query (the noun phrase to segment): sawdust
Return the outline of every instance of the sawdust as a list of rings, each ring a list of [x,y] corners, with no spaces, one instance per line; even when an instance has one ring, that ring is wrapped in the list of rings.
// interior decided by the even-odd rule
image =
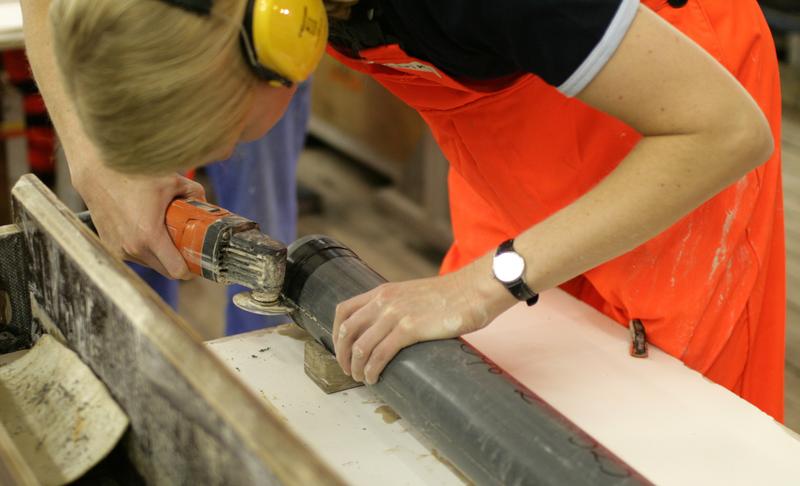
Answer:
[[[719,245],[717,249],[712,263],[712,267],[709,275],[709,279],[713,278],[721,262],[726,258],[728,247],[728,237],[737,212],[735,209],[726,212],[726,217],[724,223],[723,222],[722,234]]]
[[[303,341],[308,341],[313,339],[305,330],[294,324],[286,324],[276,328],[278,333],[279,334],[296,340]]]
[[[462,328],[463,320],[461,316],[450,316],[442,320],[443,327],[450,332],[455,332]]]
[[[383,405],[375,409],[375,413],[381,415],[383,420],[386,424],[391,424],[396,422],[402,418],[391,408],[387,405]]]
[[[474,486],[474,483],[448,460],[443,456],[435,449],[431,449],[431,454],[435,459],[441,463],[446,467],[465,485]]]
[[[72,431],[72,441],[77,442],[82,436],[82,432],[86,423],[86,419],[80,415],[76,417],[76,419]]]

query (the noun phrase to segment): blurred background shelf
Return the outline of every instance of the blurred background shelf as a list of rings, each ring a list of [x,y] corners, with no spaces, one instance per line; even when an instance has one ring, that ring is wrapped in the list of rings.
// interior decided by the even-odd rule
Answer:
[[[422,240],[441,251],[446,250],[452,239],[450,228],[447,189],[447,177],[448,165],[426,125],[415,111],[397,99],[376,82],[367,76],[349,69],[326,55],[314,75],[312,87],[312,115],[309,127],[310,133],[330,146],[386,178],[389,187],[382,190],[379,202],[386,210],[410,225]]]

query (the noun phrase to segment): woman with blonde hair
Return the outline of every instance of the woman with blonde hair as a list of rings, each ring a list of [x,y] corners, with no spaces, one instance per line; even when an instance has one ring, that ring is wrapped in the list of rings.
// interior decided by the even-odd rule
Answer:
[[[511,0],[506,2],[445,0],[362,0],[339,7],[331,18],[330,53],[346,65],[369,74],[421,113],[450,162],[455,241],[440,277],[388,284],[340,304],[333,329],[338,362],[356,379],[374,383],[387,362],[402,348],[420,341],[460,335],[481,328],[520,299],[533,306],[542,290],[561,285],[621,323],[640,319],[652,342],[780,419],[782,415],[783,324],[784,286],[779,157],[773,155],[779,124],[779,90],[774,50],[756,0],[593,0]],[[260,135],[276,121],[292,93],[285,69],[302,59],[281,50],[281,42],[263,43],[253,36],[251,19],[270,1],[198,0],[54,0],[51,14],[55,52],[75,113],[43,54],[35,64],[37,78],[51,84],[47,103],[64,108],[55,125],[96,148],[107,167],[128,173],[163,173],[224,157],[238,140]],[[313,1],[284,2],[276,12],[297,19],[298,43],[320,29],[319,18],[291,14],[321,10]]]

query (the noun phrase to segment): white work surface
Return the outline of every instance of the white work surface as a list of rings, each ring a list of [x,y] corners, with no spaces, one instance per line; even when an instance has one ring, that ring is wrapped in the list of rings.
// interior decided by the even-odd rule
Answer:
[[[22,16],[18,0],[0,0],[0,49],[23,47]]]
[[[249,333],[209,342],[208,346],[242,377],[246,384],[269,402],[273,411],[277,412],[312,449],[350,484],[369,486],[375,485],[464,484],[439,458],[437,454],[424,446],[404,428],[404,422],[383,402],[363,386],[329,395],[325,394],[304,372],[304,331],[292,325]]]
[[[522,304],[511,309],[486,328],[469,336],[467,341],[649,479],[658,485],[711,485],[800,484],[800,438],[745,401],[652,346],[647,360],[628,356],[628,330],[558,289],[544,293],[539,304],[530,309]],[[351,484],[457,484],[461,482],[436,456],[403,428],[403,420],[385,423],[383,404],[364,387],[326,396],[303,372],[303,341],[288,336],[285,328],[281,333],[265,330],[209,342],[208,346],[239,374],[245,383],[266,398],[300,436]]]

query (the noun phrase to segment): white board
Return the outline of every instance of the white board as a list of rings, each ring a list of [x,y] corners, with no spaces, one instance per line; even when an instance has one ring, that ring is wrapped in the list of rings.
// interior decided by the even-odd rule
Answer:
[[[281,416],[303,440],[349,484],[371,486],[378,484],[382,486],[431,484],[444,485],[464,485],[462,481],[434,451],[428,448],[415,436],[407,431],[403,419],[399,420],[390,408],[363,386],[326,396],[305,374],[303,363],[304,342],[299,336],[303,331],[291,325],[295,332],[286,326],[254,332],[208,342],[208,346]]]

